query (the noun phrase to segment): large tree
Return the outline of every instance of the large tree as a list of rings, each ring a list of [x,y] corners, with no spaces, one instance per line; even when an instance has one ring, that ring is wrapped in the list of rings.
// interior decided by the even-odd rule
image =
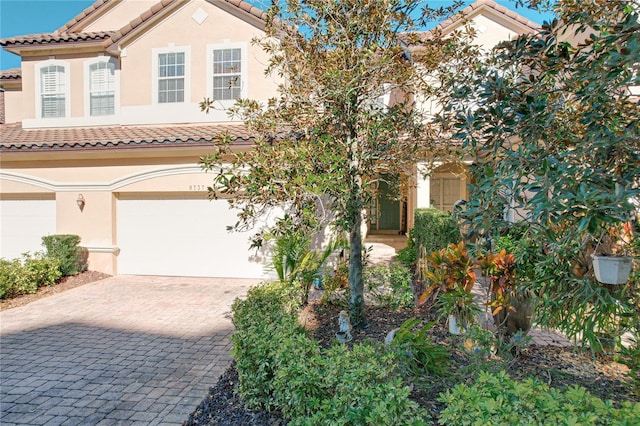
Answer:
[[[640,105],[637,91],[640,84],[640,24],[638,20],[638,2],[631,0],[558,0],[555,6],[558,19],[544,26],[538,34],[522,36],[499,46],[485,62],[463,74],[464,84],[452,82],[451,90],[456,95],[444,111],[443,123],[453,123],[452,130],[476,162],[467,213],[475,228],[490,231],[508,209],[520,212],[531,224],[531,237],[537,247],[529,253],[536,273],[526,285],[539,296],[538,321],[561,328],[571,336],[594,337],[593,331],[608,329],[620,319],[628,326],[640,327],[640,275],[638,268],[625,287],[606,288],[595,281],[591,264],[591,253],[602,249],[608,236],[615,243],[627,242],[623,250],[638,256],[638,242],[628,235],[634,225],[639,232],[638,203],[640,192]]]
[[[399,182],[412,175],[416,160],[435,138],[411,104],[413,94],[426,80],[417,73],[411,54],[399,37],[419,28],[424,19],[440,19],[450,13],[451,8],[430,9],[413,0],[311,0],[274,2],[268,12],[265,38],[253,41],[271,55],[265,72],[282,80],[278,96],[264,105],[252,100],[239,100],[230,113],[244,120],[249,129],[259,135],[253,148],[243,152],[237,151],[232,135],[225,135],[218,140],[216,152],[202,160],[206,168],[218,171],[210,192],[211,197],[229,196],[233,206],[241,209],[239,225],[247,224],[266,209],[286,206],[286,215],[275,224],[280,227],[311,226],[317,222],[318,201],[327,200],[324,211],[332,211],[335,229],[349,233],[350,252],[349,261],[350,311],[352,323],[357,326],[365,324],[362,271],[362,215],[377,195],[378,182],[385,178],[397,189]],[[437,37],[424,42],[420,54],[423,70],[455,51],[453,39],[443,44]],[[213,107],[211,101],[204,101],[203,108]],[[380,101],[386,97],[392,100],[386,105]]]

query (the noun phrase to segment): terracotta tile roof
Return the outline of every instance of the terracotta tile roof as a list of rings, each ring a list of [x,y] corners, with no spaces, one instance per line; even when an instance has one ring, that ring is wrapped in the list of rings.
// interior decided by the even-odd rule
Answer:
[[[5,123],[5,119],[5,94],[4,90],[0,90],[0,125]]]
[[[0,80],[17,80],[21,79],[21,68],[11,68],[13,69],[1,70],[0,73]]]
[[[262,20],[266,20],[267,15],[266,11],[255,6],[243,0],[223,0],[224,2],[234,6]]]
[[[73,42],[91,42],[109,39],[113,34],[113,32],[97,32],[75,33],[59,33],[54,33],[36,34],[13,37],[0,40],[0,46],[31,45],[51,44]]]
[[[472,18],[478,9],[489,9],[500,16],[516,21],[525,27],[531,33],[535,33],[542,29],[540,25],[499,4],[492,0],[478,0],[450,17],[431,29],[423,32],[405,33],[399,36],[400,40],[409,46],[410,50],[419,47],[419,43],[426,41],[434,37],[440,37],[442,33],[446,33],[455,28],[456,25],[466,19]]]
[[[118,2],[122,0],[98,0],[78,14],[73,19],[69,21],[55,32],[59,33],[70,32],[69,30],[75,25],[82,21],[93,14],[98,10],[105,6],[109,3]]]
[[[125,148],[136,148],[156,146],[198,146],[211,144],[219,133],[227,132],[236,137],[236,144],[245,145],[252,145],[253,137],[242,123],[159,126],[124,126],[73,128],[23,129],[20,123],[0,125],[0,152],[21,152],[61,150],[83,150]]]
[[[53,33],[24,35],[0,40],[0,46],[37,45],[72,42],[85,42],[102,41],[103,46],[109,47],[171,6],[184,4],[187,0],[160,0],[139,16],[119,29],[113,29],[112,31],[90,32],[75,31],[74,27],[82,28],[82,22],[100,11],[100,10],[122,0],[97,0],[97,1]],[[261,20],[266,20],[266,12],[243,0],[221,0],[222,2],[243,12]]]

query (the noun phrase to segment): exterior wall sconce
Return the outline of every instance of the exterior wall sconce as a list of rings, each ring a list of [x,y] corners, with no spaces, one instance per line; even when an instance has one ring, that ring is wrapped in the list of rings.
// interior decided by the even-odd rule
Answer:
[[[84,209],[86,202],[82,194],[79,194],[77,200],[76,198],[76,203],[80,211],[82,212]]]

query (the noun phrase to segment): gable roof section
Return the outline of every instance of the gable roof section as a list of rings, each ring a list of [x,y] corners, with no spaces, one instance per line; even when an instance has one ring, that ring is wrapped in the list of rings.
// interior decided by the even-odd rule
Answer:
[[[520,30],[515,32],[524,33],[535,33],[542,29],[540,25],[499,4],[492,0],[478,0],[451,16],[433,28],[427,31],[421,32],[408,33],[400,35],[400,40],[405,43],[410,51],[420,48],[419,43],[435,38],[440,38],[455,30],[478,15],[482,15],[508,23]]]
[[[10,152],[33,152],[54,151],[93,150],[121,148],[125,149],[159,147],[211,146],[217,136],[226,132],[235,138],[234,145],[252,145],[254,138],[242,123],[162,126],[123,126],[78,128],[22,129],[21,123],[0,125],[0,133],[2,137],[0,144],[0,153],[6,154]]]
[[[459,24],[480,14],[484,11],[507,20],[521,25],[531,33],[539,31],[542,26],[522,16],[506,7],[500,5],[492,0],[478,0],[464,9],[444,21],[428,32],[433,33],[447,33],[456,28]]]
[[[83,28],[120,2],[123,0],[96,0],[93,4],[81,12],[56,31],[57,33],[76,32],[81,32]]]
[[[103,44],[110,52],[117,53],[117,46],[122,43],[141,34],[169,13],[174,10],[189,2],[191,0],[161,0],[161,1],[118,30],[111,36],[110,40],[106,40]],[[250,22],[258,20],[263,25],[266,19],[266,12],[258,8],[243,0],[205,0],[209,3],[217,6],[226,11],[242,18]]]
[[[97,47],[108,50],[117,55],[117,44],[142,33],[172,11],[181,6],[186,4],[191,0],[160,0],[140,15],[120,28],[113,29],[113,31],[85,32],[81,30],[121,2],[123,0],[97,0],[97,1],[53,33],[36,34],[13,37],[0,40],[0,46],[18,55],[23,48],[47,48],[66,47],[70,44]],[[266,12],[243,0],[205,0],[208,2],[249,21],[264,23],[266,19]]]

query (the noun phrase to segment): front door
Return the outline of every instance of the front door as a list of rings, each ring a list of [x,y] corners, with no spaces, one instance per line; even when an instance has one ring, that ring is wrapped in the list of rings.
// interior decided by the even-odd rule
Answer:
[[[378,195],[375,204],[370,213],[369,219],[370,225],[370,232],[391,233],[400,233],[402,229],[401,219],[402,215],[401,201],[388,198],[390,191],[387,183],[380,180]]]

